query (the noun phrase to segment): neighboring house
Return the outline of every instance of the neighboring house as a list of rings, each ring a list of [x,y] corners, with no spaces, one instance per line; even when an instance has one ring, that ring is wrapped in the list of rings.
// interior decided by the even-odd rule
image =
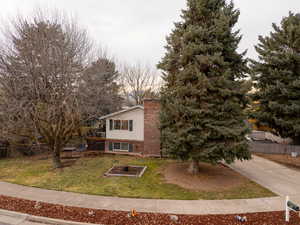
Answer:
[[[89,146],[89,150],[102,150],[106,152],[121,154],[123,153],[147,156],[160,156],[160,141],[159,120],[159,115],[160,105],[158,100],[146,99],[143,106],[138,105],[133,107],[101,117],[100,120],[105,120],[106,127],[105,138],[91,138],[95,141]]]
[[[281,144],[291,144],[293,140],[290,138],[282,138],[279,136],[277,136],[269,132],[261,131],[257,131],[253,130],[248,136],[252,139],[250,140],[257,141],[266,141]]]

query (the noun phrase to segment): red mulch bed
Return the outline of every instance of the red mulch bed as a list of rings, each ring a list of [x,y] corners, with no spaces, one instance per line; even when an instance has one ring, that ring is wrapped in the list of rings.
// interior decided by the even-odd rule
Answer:
[[[0,208],[7,210],[15,211],[33,215],[80,222],[95,223],[109,225],[243,225],[241,224],[250,225],[284,225],[282,224],[296,225],[300,225],[300,219],[296,213],[292,213],[291,218],[289,223],[284,222],[284,212],[255,213],[249,214],[243,214],[240,216],[246,216],[248,221],[246,222],[239,222],[235,219],[235,215],[178,215],[179,220],[175,222],[171,220],[168,214],[140,213],[135,217],[128,218],[128,212],[117,211],[99,210],[75,207],[70,207],[59,205],[44,203],[38,203],[34,201],[27,200],[9,197],[0,195]]]

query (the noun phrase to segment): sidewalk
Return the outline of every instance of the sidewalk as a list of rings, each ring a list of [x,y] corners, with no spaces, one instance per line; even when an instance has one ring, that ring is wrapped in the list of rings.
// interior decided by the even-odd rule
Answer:
[[[176,200],[142,199],[123,198],[113,197],[95,196],[83,194],[46,190],[2,182],[0,182],[0,195],[4,195],[32,200],[77,207],[113,210],[128,211],[135,209],[140,212],[166,213],[181,214],[229,214],[242,213],[263,212],[284,210],[285,195],[290,195],[291,199],[297,203],[300,203],[300,172],[289,169],[259,157],[254,156],[252,161],[242,163],[238,162],[231,166],[235,170],[280,195],[280,197],[233,200]]]
[[[283,210],[284,197],[263,198],[259,199],[225,200],[166,200],[144,199],[137,199],[110,197],[94,196],[82,194],[63,192],[33,188],[0,182],[0,195],[4,195],[14,197],[63,205],[68,206],[74,206],[88,208],[112,210],[128,211],[135,209],[140,212],[166,213],[177,214],[225,214],[244,213],[259,212],[278,211]]]

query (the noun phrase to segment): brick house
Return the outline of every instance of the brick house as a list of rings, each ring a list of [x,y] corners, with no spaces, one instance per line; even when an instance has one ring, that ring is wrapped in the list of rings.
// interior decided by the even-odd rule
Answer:
[[[92,150],[101,150],[109,153],[139,155],[148,157],[153,156],[161,156],[160,147],[159,115],[160,107],[159,100],[149,99],[145,99],[143,106],[139,105],[117,112],[101,117],[100,120],[105,121],[105,135],[101,138],[94,138],[94,144],[92,148],[103,148],[101,149],[89,149]],[[94,145],[96,141],[98,144]]]

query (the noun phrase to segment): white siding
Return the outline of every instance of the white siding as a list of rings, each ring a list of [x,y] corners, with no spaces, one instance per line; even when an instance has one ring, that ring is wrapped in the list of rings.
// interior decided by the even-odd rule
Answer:
[[[106,119],[106,138],[109,139],[131,140],[144,141],[144,110],[137,108],[139,109],[137,109],[114,116],[110,117]],[[110,126],[109,121],[110,119],[117,120],[133,120],[133,131],[119,130],[110,130]]]

